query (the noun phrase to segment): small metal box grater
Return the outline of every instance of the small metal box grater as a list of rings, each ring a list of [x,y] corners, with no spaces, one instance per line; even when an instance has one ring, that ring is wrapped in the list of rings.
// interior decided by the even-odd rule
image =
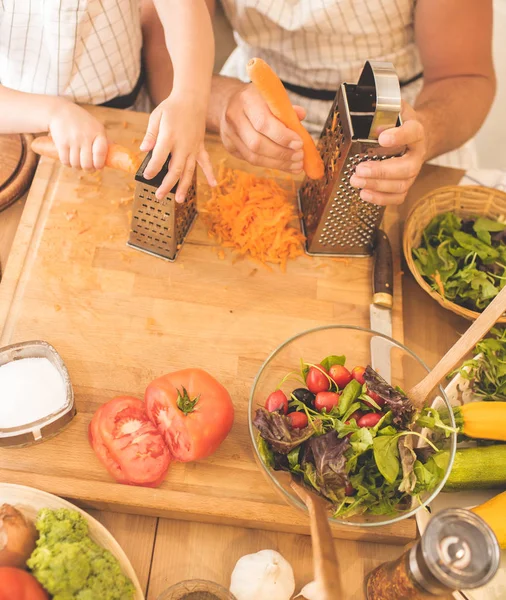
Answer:
[[[176,185],[167,196],[160,200],[156,198],[155,193],[168,171],[170,156],[157,176],[152,179],[148,180],[143,177],[143,172],[151,157],[151,151],[143,161],[135,176],[136,184],[132,214],[131,229],[128,244],[131,247],[170,261],[175,260],[182,245],[197,215],[196,202],[196,173],[184,204],[177,203],[175,199]]]
[[[360,161],[381,160],[399,154],[399,148],[391,151],[380,146],[377,140],[383,130],[400,125],[401,96],[399,81],[392,63],[367,61],[357,84],[341,84],[321,135],[318,146],[325,165],[325,176],[319,180],[305,179],[299,191],[299,202],[303,230],[307,238],[306,247],[307,253],[312,255],[359,256],[368,256],[372,254],[377,232],[383,216],[384,208],[364,201],[359,196],[360,191],[348,183]]]

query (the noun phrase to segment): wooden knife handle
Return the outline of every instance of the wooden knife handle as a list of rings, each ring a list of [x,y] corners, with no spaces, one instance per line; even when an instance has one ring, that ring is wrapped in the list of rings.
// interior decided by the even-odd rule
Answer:
[[[141,161],[138,156],[127,148],[116,144],[109,144],[108,152],[106,157],[105,166],[118,170],[133,174],[137,173]],[[34,139],[31,145],[31,149],[38,154],[52,159],[59,160],[59,155],[56,147],[52,139],[48,136],[41,136]]]
[[[388,237],[384,231],[380,230],[378,233],[375,251],[375,259],[373,271],[373,303],[383,307],[392,308],[393,304],[393,259],[391,246]]]

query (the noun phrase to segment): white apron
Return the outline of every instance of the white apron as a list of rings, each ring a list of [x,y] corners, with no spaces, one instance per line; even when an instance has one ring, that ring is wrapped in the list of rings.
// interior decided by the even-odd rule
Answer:
[[[337,90],[342,82],[356,82],[366,59],[383,60],[393,63],[401,82],[408,81],[423,71],[414,38],[414,11],[416,0],[221,0],[234,30],[237,47],[223,68],[222,74],[248,81],[246,65],[250,58],[260,57],[270,64],[283,81],[313,89]],[[331,107],[331,102],[314,100],[289,92],[292,102],[304,106],[307,112],[306,124],[312,135],[319,135]],[[469,168],[476,166],[476,155],[473,142],[438,158],[433,163],[442,165]],[[402,88],[403,98],[412,105],[424,82],[420,79]]]
[[[63,96],[79,103],[101,104],[112,99],[130,94],[138,82],[141,69],[141,54],[142,38],[140,20],[140,8],[138,0],[0,0],[0,84],[19,91],[39,94]],[[138,101],[144,96],[140,93]]]

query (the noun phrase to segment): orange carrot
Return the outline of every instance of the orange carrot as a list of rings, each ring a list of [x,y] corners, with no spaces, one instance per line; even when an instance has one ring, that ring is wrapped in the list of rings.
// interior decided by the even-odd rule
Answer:
[[[287,260],[304,254],[303,245],[305,239],[300,230],[292,225],[297,219],[297,213],[294,204],[290,199],[291,193],[271,179],[263,178],[243,171],[228,169],[223,166],[219,170],[218,185],[212,189],[211,198],[207,203],[202,216],[210,228],[209,232],[224,247],[231,247],[241,256],[245,256],[267,268],[267,263],[279,264],[283,270]]]
[[[127,148],[120,145],[111,143],[108,150],[105,165],[111,168],[131,173],[136,173],[140,165],[140,161],[136,154],[131,151]],[[59,156],[55,145],[52,139],[48,136],[42,136],[34,139],[31,145],[32,150],[37,154],[58,160]]]
[[[288,95],[281,81],[267,63],[261,59],[255,58],[249,61],[247,67],[249,77],[268,105],[272,113],[287,127],[299,135],[303,141],[304,159],[303,166],[307,176],[313,179],[320,179],[324,174],[324,163],[311,136],[301,123],[291,103]]]

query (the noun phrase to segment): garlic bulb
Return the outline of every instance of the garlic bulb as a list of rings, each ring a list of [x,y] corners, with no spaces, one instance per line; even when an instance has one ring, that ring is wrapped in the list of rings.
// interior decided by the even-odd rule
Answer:
[[[306,600],[320,600],[323,595],[322,589],[321,591],[320,586],[315,580],[305,586],[300,593],[296,598],[303,598]]]
[[[279,553],[273,550],[263,550],[254,554],[243,556],[237,563],[231,577],[230,592],[239,600],[290,600],[295,590],[295,582],[292,567]]]

